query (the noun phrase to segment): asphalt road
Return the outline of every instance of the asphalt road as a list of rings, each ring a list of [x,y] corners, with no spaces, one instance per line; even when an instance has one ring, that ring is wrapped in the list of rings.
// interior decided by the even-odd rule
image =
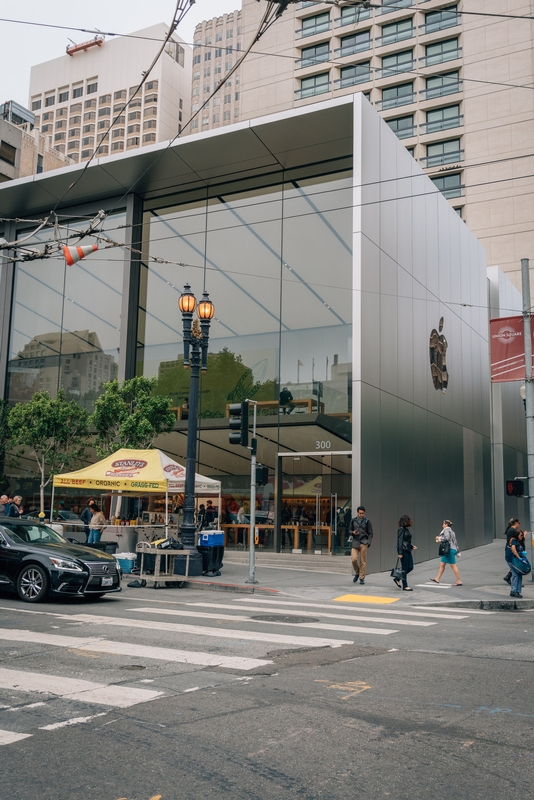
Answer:
[[[199,797],[223,797],[229,800],[383,798],[410,800],[418,797],[523,800],[532,794],[534,726],[534,610],[486,613],[470,609],[421,607],[414,597],[412,604],[375,601],[373,594],[356,603],[171,589],[157,591],[133,590],[95,602],[62,601],[30,606],[6,594],[0,594],[0,766],[1,800],[188,800]]]

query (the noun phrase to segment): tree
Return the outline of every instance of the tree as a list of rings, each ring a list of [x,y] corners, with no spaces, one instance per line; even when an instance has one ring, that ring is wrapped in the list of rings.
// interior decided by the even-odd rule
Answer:
[[[4,400],[0,398],[0,471],[4,470],[0,477],[0,491],[3,492],[7,489],[9,482],[5,474],[5,469],[6,451],[10,448],[11,434],[9,426],[10,405]]]
[[[40,510],[44,512],[44,492],[54,475],[77,466],[83,457],[89,433],[89,415],[73,401],[67,401],[61,389],[54,399],[45,391],[37,392],[27,403],[17,403],[11,410],[9,416],[9,425],[12,445],[29,449],[36,459],[40,475]]]
[[[95,403],[95,409],[91,419],[97,434],[95,444],[98,455],[103,458],[120,448],[137,449],[149,449],[158,435],[171,431],[176,419],[171,409],[171,401],[169,397],[153,395],[156,379],[137,377],[119,384],[118,379],[105,384],[104,391]]]

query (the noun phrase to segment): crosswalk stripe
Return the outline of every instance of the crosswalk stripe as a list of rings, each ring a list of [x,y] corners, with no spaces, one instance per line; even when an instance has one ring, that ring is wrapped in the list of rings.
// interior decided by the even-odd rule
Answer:
[[[336,610],[343,610],[353,612],[365,612],[369,614],[380,614],[421,617],[428,617],[442,619],[463,619],[458,613],[466,615],[473,613],[494,613],[492,612],[474,612],[469,609],[446,609],[447,612],[457,612],[452,615],[447,613],[440,613],[440,610],[436,608],[431,611],[423,613],[420,611],[405,611],[401,610],[348,606],[336,606]],[[250,599],[238,598],[233,601],[237,603],[252,603],[262,605],[277,606],[281,608],[288,606],[293,606],[310,608],[331,609],[334,607],[330,604],[308,603],[309,602],[264,599],[260,598],[256,599]],[[423,609],[427,607],[423,606],[410,606],[410,608],[416,608]]]
[[[395,619],[391,617],[379,618],[364,616],[353,615],[335,614],[319,611],[312,612],[304,611],[299,611],[300,616],[317,616],[334,619],[341,619],[349,621],[360,621],[384,623],[393,623],[397,625],[419,626],[424,627],[435,625],[435,622],[420,621]],[[221,609],[237,609],[237,607],[228,604],[198,603],[184,603],[189,607],[205,607]],[[287,609],[274,609],[270,608],[269,613],[284,615],[289,613]],[[260,610],[255,606],[240,606],[239,608],[246,611],[258,612]],[[156,608],[153,613],[159,613]]]
[[[454,619],[455,617],[460,614],[469,616],[474,615],[493,615],[500,612],[483,610],[468,608],[456,608],[448,606],[443,606],[443,609],[450,614],[454,615]],[[426,609],[430,606],[411,606],[412,608],[417,609]],[[440,610],[440,606],[431,606],[436,610]],[[462,617],[456,617],[459,618],[464,618]],[[452,616],[449,618],[453,618]]]
[[[34,692],[51,694],[69,699],[121,708],[125,708],[163,696],[163,692],[90,682],[83,680],[23,671],[0,668],[0,688],[26,692]]]
[[[0,746],[9,744],[28,738],[32,737],[32,734],[17,733],[15,732],[4,730],[0,730]]]
[[[84,651],[106,653],[112,655],[119,655],[212,667],[220,666],[234,669],[247,670],[271,664],[271,660],[231,656],[215,655],[207,653],[139,645],[131,643],[117,642],[99,638],[84,638],[42,633],[35,633],[29,630],[5,629],[0,629],[0,640],[14,641],[55,646]]]
[[[187,634],[229,639],[256,641],[312,647],[323,647],[328,646],[334,648],[347,644],[354,644],[353,640],[348,640],[314,637],[307,637],[239,630],[197,626],[148,620],[138,620],[81,614],[69,616],[70,620],[94,624],[168,631]]]
[[[102,716],[106,716],[108,712],[101,712],[101,713],[93,715],[82,717],[73,718],[59,722],[40,727],[39,730],[45,730],[50,731],[59,729],[64,727],[68,727],[73,725],[86,723],[92,720]]]
[[[254,620],[249,617],[242,617],[233,615],[211,614],[200,612],[195,613],[173,609],[163,609],[158,607],[156,608],[137,608],[136,613],[149,613],[191,617],[196,616],[203,619],[223,620],[227,621],[251,623],[257,623],[261,625],[273,625],[289,627],[296,627],[314,630],[339,631],[347,633],[366,633],[374,635],[387,635],[398,632],[397,630],[368,628],[330,624],[325,624],[317,622],[303,623],[270,621],[264,620]]]

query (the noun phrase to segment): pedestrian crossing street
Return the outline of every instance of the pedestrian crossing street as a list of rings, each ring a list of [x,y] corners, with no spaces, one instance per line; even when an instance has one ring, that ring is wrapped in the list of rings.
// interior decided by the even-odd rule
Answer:
[[[269,652],[302,648],[336,648],[346,645],[365,645],[390,642],[392,651],[402,646],[402,634],[429,635],[445,625],[460,626],[481,615],[492,615],[490,611],[418,606],[377,608],[380,598],[368,598],[368,605],[363,602],[310,602],[300,599],[262,597],[257,595],[204,599],[204,593],[178,595],[169,591],[169,598],[154,600],[147,591],[136,597],[121,598],[117,603],[102,602],[97,605],[51,605],[35,608],[15,602],[0,605],[0,745],[13,744],[71,726],[107,724],[102,719],[112,713],[204,688],[244,679],[251,671],[274,664]],[[143,670],[140,680],[116,670]],[[35,670],[35,652],[44,666]]]

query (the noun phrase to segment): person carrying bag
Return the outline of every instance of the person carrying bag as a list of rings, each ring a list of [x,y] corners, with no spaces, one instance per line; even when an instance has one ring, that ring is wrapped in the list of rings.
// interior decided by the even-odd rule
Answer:
[[[397,532],[397,557],[398,555],[397,565],[391,573],[395,584],[400,588],[406,591],[413,591],[408,585],[407,580],[407,576],[413,569],[413,560],[412,551],[418,549],[412,543],[412,534],[409,529],[413,525],[410,516],[404,515],[399,519],[399,528]],[[401,569],[397,569],[400,561]],[[397,573],[398,577],[393,574]],[[398,575],[399,570],[401,575]]]
[[[438,574],[435,578],[431,576],[430,581],[439,584],[445,569],[446,563],[450,565],[456,578],[456,583],[452,584],[454,586],[461,586],[462,582],[458,568],[456,564],[456,556],[458,552],[458,546],[456,536],[452,528],[452,524],[450,520],[444,520],[442,524],[442,530],[435,540],[439,543],[438,554],[441,558]]]

